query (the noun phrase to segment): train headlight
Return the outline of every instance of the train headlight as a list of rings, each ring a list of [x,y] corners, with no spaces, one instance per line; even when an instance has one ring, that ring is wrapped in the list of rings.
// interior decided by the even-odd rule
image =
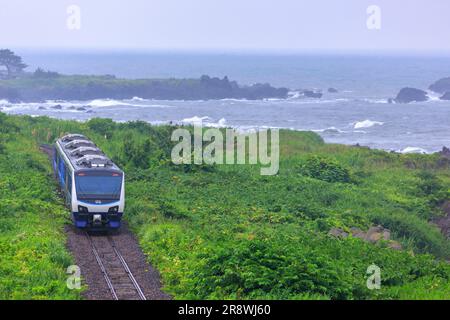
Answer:
[[[78,209],[79,213],[87,213],[89,212],[88,208],[87,208],[83,206],[78,206]]]
[[[117,214],[119,210],[119,206],[114,206],[116,207],[111,207],[108,212],[108,213],[113,214]]]

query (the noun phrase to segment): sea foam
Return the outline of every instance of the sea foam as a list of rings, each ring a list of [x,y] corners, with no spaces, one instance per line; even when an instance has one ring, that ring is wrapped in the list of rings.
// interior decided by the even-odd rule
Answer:
[[[353,123],[352,124],[355,130],[356,129],[369,128],[377,125],[381,126],[384,125],[384,122],[368,120],[363,120],[365,121],[361,121]]]

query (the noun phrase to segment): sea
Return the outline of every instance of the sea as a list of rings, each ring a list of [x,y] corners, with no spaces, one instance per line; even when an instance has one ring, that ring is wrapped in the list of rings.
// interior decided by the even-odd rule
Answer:
[[[237,53],[143,52],[108,51],[92,52],[15,50],[29,66],[28,70],[32,71],[38,67],[65,74],[80,74],[113,75],[124,78],[197,78],[203,75],[222,78],[226,76],[242,85],[250,85],[256,83],[269,83],[274,86],[290,88],[291,93],[288,99],[244,100],[231,99],[200,101],[179,101],[147,100],[137,97],[121,100],[106,99],[87,101],[54,101],[27,103],[11,103],[4,100],[0,101],[0,111],[10,114],[22,114],[85,121],[95,117],[110,118],[119,122],[141,120],[157,125],[169,123],[191,124],[202,120],[205,125],[212,127],[231,127],[246,131],[264,128],[283,128],[302,131],[314,131],[323,137],[326,142],[353,145],[357,144],[373,148],[406,153],[430,153],[439,151],[445,146],[450,147],[450,101],[439,101],[439,95],[430,92],[431,99],[427,102],[404,104],[389,104],[388,99],[395,96],[402,87],[413,87],[426,90],[432,83],[441,78],[450,76],[450,56],[438,55],[391,54],[273,53]],[[321,99],[305,98],[298,93],[303,89],[321,90],[324,94]],[[328,93],[328,88],[336,88],[338,93]],[[62,109],[52,109],[56,105],[61,105]]]

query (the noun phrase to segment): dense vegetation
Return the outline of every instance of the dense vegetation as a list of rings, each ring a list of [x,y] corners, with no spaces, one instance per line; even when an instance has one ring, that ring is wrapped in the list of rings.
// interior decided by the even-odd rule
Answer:
[[[165,126],[155,127],[139,122],[121,124],[108,120],[94,119],[86,123],[53,120],[48,118],[8,117],[8,121],[18,128],[25,149],[41,164],[36,168],[27,168],[24,172],[33,173],[46,182],[47,169],[43,156],[38,155],[35,143],[49,143],[65,132],[80,132],[89,136],[126,170],[127,178],[127,203],[126,218],[137,235],[148,258],[161,271],[166,291],[176,298],[203,299],[260,299],[450,299],[450,265],[444,261],[450,258],[450,244],[430,221],[444,213],[438,208],[449,197],[450,183],[449,162],[436,155],[398,155],[365,148],[326,144],[314,133],[282,131],[280,173],[276,176],[260,176],[257,166],[174,166],[170,160],[172,128]],[[379,224],[393,232],[392,237],[403,245],[403,251],[390,249],[383,241],[373,244],[351,237],[338,239],[329,235],[330,228],[348,230],[354,226],[364,230]],[[374,263],[381,268],[382,290],[370,290],[366,288],[367,268]],[[26,190],[37,193],[36,201],[49,201],[44,205],[53,207],[54,197],[27,181]],[[19,263],[7,255],[8,264]],[[53,210],[42,210],[38,219]],[[53,229],[45,234],[45,238],[57,232]],[[33,219],[33,211],[23,218]],[[26,156],[17,163],[27,162]],[[15,281],[12,275],[7,281]],[[23,228],[15,222],[14,227]],[[14,174],[23,174],[16,169]],[[51,222],[58,224],[58,218]]]
[[[19,77],[11,79],[0,80],[0,99],[5,99],[11,102],[19,101],[32,102],[47,100],[72,100],[109,99],[129,99],[136,97],[147,99],[182,100],[199,100],[233,98],[243,99],[286,98],[289,90],[283,88],[275,88],[267,84],[257,84],[250,86],[240,86],[234,81],[229,81],[227,77],[222,79],[203,76],[199,79],[139,79],[135,80],[121,79],[109,75],[103,76],[69,76],[37,69],[33,74],[23,74]]]
[[[66,268],[72,264],[72,259],[64,247],[65,240],[63,226],[67,217],[67,213],[55,193],[55,189],[51,179],[48,159],[40,152],[30,135],[22,135],[13,120],[0,112],[0,299],[77,299],[79,292],[68,290],[66,286]]]

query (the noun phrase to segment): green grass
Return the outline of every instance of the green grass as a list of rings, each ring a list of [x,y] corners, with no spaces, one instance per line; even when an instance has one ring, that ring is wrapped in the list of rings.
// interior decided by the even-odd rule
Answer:
[[[0,156],[0,299],[79,299],[79,292],[67,289],[66,284],[67,275],[65,273],[67,267],[73,264],[72,259],[65,247],[65,237],[62,229],[68,214],[56,196],[54,186],[51,179],[48,159],[38,151],[34,140],[12,132],[8,134],[1,133],[2,149]],[[2,116],[0,119],[3,130],[6,126]]]
[[[85,123],[52,120],[47,118],[8,117],[20,130],[21,134],[36,143],[48,143],[66,132],[80,132],[89,136],[127,172],[127,201],[126,218],[135,232],[148,259],[161,272],[165,290],[178,299],[449,299],[450,266],[446,262],[450,257],[450,244],[429,220],[442,214],[439,205],[450,196],[450,167],[435,155],[400,155],[362,148],[326,144],[314,133],[282,131],[280,173],[276,176],[261,176],[257,166],[175,166],[170,163],[170,135],[173,129],[165,126],[155,127],[139,122],[120,124],[98,119]],[[354,238],[337,240],[327,234],[334,226],[347,230],[354,226],[365,230],[378,223],[392,230],[392,237],[403,245],[404,251],[388,249],[385,243],[373,245]],[[373,263],[381,268],[382,290],[367,290],[367,268]]]

